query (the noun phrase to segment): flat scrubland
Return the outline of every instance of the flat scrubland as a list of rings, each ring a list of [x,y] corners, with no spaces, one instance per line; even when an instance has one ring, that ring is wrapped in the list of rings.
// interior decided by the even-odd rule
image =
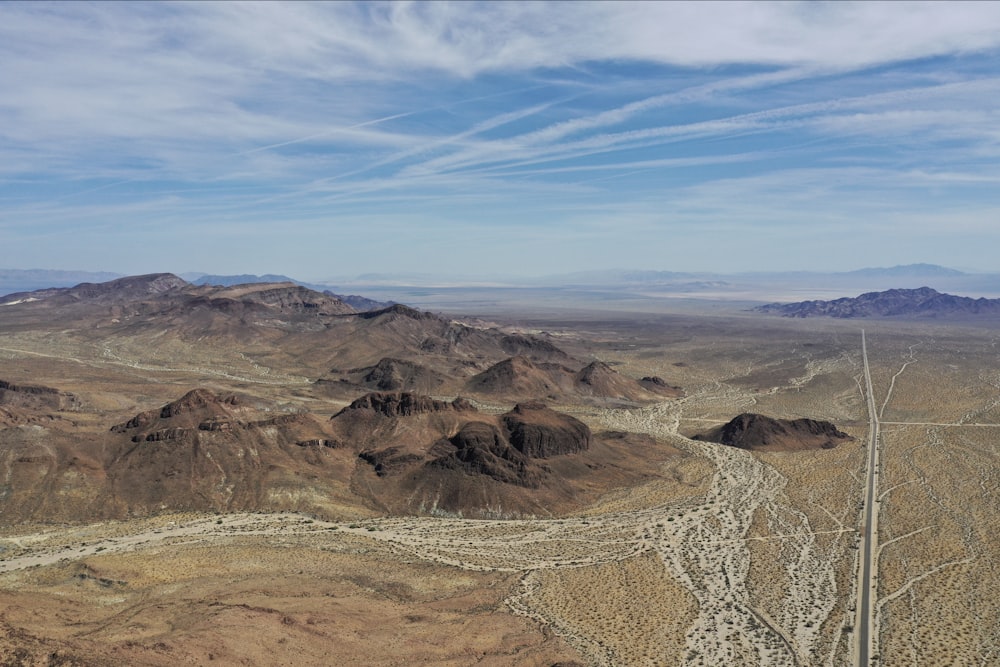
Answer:
[[[997,406],[1000,401],[1000,354],[995,334],[931,329],[900,336],[876,335],[877,363],[883,370],[882,391],[891,393],[882,410],[883,460],[880,520],[882,546],[879,554],[878,609],[882,657],[886,664],[936,664],[989,665],[1000,661],[1000,596],[998,570],[1000,543],[995,539],[1000,525],[1000,425]]]
[[[868,417],[862,386],[860,327],[865,325],[876,400],[883,423],[878,594],[879,664],[988,665],[1000,662],[999,541],[1000,352],[994,331],[933,325],[787,320],[753,317],[619,316],[519,322],[521,330],[548,330],[581,358],[600,358],[632,378],[655,375],[684,388],[685,397],[630,410],[561,405],[595,429],[641,432],[683,452],[648,481],[616,490],[571,514],[552,518],[493,521],[440,517],[363,515],[338,523],[295,514],[178,515],[80,526],[20,525],[0,527],[0,660],[5,664],[199,664],[684,665],[850,665],[853,661],[855,576]],[[119,345],[101,351],[56,335],[48,337],[0,335],[4,379],[50,385],[82,395],[86,405],[76,419],[95,428],[176,398],[182,391],[205,383],[328,414],[337,408],[310,394],[298,374],[267,365],[246,351],[175,349],[150,355]],[[752,453],[688,439],[743,412],[829,420],[856,438],[829,451]]]

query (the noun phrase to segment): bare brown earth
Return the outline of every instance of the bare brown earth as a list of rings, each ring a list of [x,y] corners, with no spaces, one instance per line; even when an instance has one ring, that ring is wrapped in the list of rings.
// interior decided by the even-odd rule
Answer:
[[[860,381],[860,332],[852,322],[701,315],[667,316],[586,314],[511,324],[485,317],[466,330],[460,322],[401,309],[362,316],[297,314],[287,301],[256,321],[195,309],[116,321],[109,310],[86,326],[40,327],[40,309],[0,314],[0,378],[11,385],[53,388],[75,404],[0,404],[0,509],[6,513],[0,528],[0,664],[131,664],[852,665],[855,557],[868,416]],[[879,664],[990,664],[998,659],[997,530],[995,432],[1000,421],[997,334],[987,329],[885,322],[866,326],[876,405],[881,409],[883,441],[878,600]],[[596,359],[633,382],[657,375],[685,395],[614,407],[562,392],[546,408],[579,421],[592,433],[587,449],[533,459],[568,493],[506,484],[504,494],[535,493],[535,504],[512,514],[503,503],[479,519],[442,506],[404,509],[376,506],[381,484],[401,489],[407,466],[425,466],[437,437],[455,438],[470,421],[510,444],[513,430],[505,419],[521,399],[476,395],[469,410],[434,411],[387,420],[381,434],[330,419],[370,390],[356,373],[335,393],[314,382],[335,369],[371,369],[385,358],[405,360],[462,382],[515,355],[580,371]],[[209,512],[145,503],[141,512],[83,516],[120,500],[84,505],[94,486],[137,478],[148,488],[186,478],[208,498],[253,494],[210,477],[212,461],[257,475],[271,505],[221,506]],[[688,439],[743,413],[831,422],[852,437],[831,449],[755,452]],[[142,479],[150,465],[105,467],[129,447],[171,447],[171,427],[205,434],[197,458],[187,440],[189,468]],[[411,447],[423,457],[381,477],[360,452]],[[485,478],[450,469],[470,483],[456,493],[470,506],[492,507]],[[335,485],[338,455],[350,458],[348,484]],[[437,390],[428,399],[452,404],[458,394]],[[276,458],[250,464],[267,445]],[[541,424],[574,423],[545,413]],[[242,463],[226,442],[238,442],[245,452]]]

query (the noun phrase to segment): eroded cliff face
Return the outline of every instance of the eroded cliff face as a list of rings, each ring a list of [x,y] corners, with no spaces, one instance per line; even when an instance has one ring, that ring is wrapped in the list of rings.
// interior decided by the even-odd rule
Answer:
[[[18,384],[0,380],[0,406],[7,406],[15,408],[25,408],[61,411],[74,410],[80,407],[79,398],[70,393],[61,391],[57,389],[40,385]]]

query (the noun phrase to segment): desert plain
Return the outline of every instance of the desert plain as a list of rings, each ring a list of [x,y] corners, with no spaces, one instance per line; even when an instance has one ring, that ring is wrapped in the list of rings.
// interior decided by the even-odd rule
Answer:
[[[475,512],[426,506],[402,513],[347,498],[288,498],[251,510],[194,511],[165,504],[155,510],[95,518],[71,511],[74,491],[61,476],[60,511],[47,509],[39,489],[0,525],[0,663],[7,665],[327,665],[856,665],[859,557],[868,447],[880,447],[871,665],[988,665],[1000,662],[998,444],[1000,440],[1000,328],[989,322],[795,320],[716,308],[709,314],[611,311],[583,307],[545,313],[478,312],[468,323],[520,336],[543,336],[580,361],[601,361],[628,379],[656,376],[682,389],[682,395],[638,402],[576,401],[559,394],[548,406],[584,423],[595,433],[648,435],[626,442],[628,464],[606,464],[599,483],[575,477],[572,497],[530,507],[485,506]],[[0,314],[0,379],[12,384],[53,387],[75,399],[31,420],[11,419],[0,434],[2,502],[11,502],[14,485],[49,485],[47,439],[52,432],[100,434],[144,411],[157,410],[194,388],[253,397],[281,411],[333,417],[352,397],[323,390],[314,382],[330,369],[310,366],[306,352],[273,349],[259,339],[88,330],[37,328]],[[854,438],[826,448],[753,451],[691,439],[744,413],[829,421]],[[868,442],[870,415],[860,330],[864,329],[880,442]],[[514,407],[511,399],[471,399],[480,412],[499,415]]]

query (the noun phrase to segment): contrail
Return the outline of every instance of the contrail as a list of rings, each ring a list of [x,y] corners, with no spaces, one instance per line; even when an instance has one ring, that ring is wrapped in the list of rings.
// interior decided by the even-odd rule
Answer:
[[[417,110],[415,111],[405,112],[363,122],[349,126],[332,128],[319,133],[278,143],[263,146],[231,154],[231,156],[239,156],[246,155],[281,147],[309,141],[340,132],[347,131],[381,123],[400,118],[422,113],[429,110]]]

